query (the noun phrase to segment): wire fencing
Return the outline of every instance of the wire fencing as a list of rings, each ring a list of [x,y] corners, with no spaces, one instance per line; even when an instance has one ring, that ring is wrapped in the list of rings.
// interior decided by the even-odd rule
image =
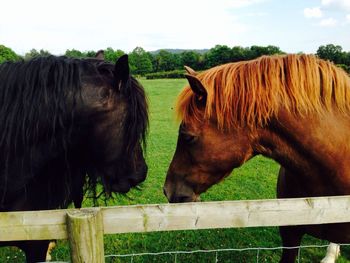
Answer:
[[[304,263],[302,256],[303,250],[308,249],[323,249],[323,253],[322,257],[326,255],[326,248],[330,245],[325,244],[323,245],[302,245],[298,247],[285,247],[281,246],[275,247],[259,247],[237,248],[231,248],[211,249],[205,250],[201,249],[197,250],[187,251],[180,250],[176,251],[148,252],[124,254],[113,254],[105,255],[106,262],[128,262],[132,263],[141,262],[159,262],[159,257],[168,257],[161,262],[178,263],[183,263],[181,262],[192,263],[204,262],[213,263],[228,262],[226,257],[226,261],[222,257],[224,253],[236,252],[240,253],[247,252],[254,252],[255,256],[249,255],[249,259],[244,257],[242,254],[239,258],[231,257],[232,262],[250,262],[254,263],[271,262],[266,260],[267,259],[260,254],[267,251],[272,252],[279,251],[281,252],[283,248],[290,249],[299,248],[299,251],[296,262],[299,263]],[[201,260],[197,258],[192,261],[188,261],[188,259],[181,259],[181,256],[186,255],[204,255],[202,254],[208,255],[206,258]],[[18,262],[17,256],[13,257],[8,257],[6,262]],[[342,248],[346,247],[350,249],[350,243],[338,244]],[[57,260],[46,263],[69,263],[69,261],[62,261]]]
[[[121,262],[117,260],[124,259],[122,262],[126,262],[135,263],[135,259],[145,257],[150,257],[169,256],[173,258],[165,262],[181,263],[182,262],[191,263],[187,261],[181,261],[178,256],[184,255],[207,254],[212,254],[212,261],[205,261],[209,263],[211,262],[216,263],[220,262],[220,254],[227,252],[255,252],[255,262],[258,263],[267,262],[260,256],[262,251],[281,251],[285,248],[288,249],[292,249],[299,248],[298,256],[297,257],[296,262],[303,263],[301,255],[303,249],[324,249],[324,257],[326,254],[326,248],[330,245],[326,244],[324,245],[304,245],[296,247],[285,247],[281,246],[277,247],[260,247],[238,248],[210,249],[208,250],[178,251],[149,252],[140,253],[120,254],[115,254],[105,255],[106,262]],[[339,244],[340,247],[350,246],[350,243]],[[253,262],[253,261],[245,261],[244,258],[242,262]],[[192,263],[196,263],[200,261],[196,261]],[[112,261],[108,261],[109,258]],[[146,260],[142,262],[147,262]]]

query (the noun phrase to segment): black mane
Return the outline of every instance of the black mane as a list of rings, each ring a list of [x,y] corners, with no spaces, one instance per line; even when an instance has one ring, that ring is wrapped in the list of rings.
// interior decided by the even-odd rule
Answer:
[[[63,148],[67,148],[67,133],[70,129],[70,125],[68,116],[72,116],[74,112],[72,110],[68,112],[67,101],[68,94],[73,94],[72,99],[79,93],[81,81],[80,78],[80,62],[76,60],[72,60],[51,56],[46,58],[40,57],[27,62],[23,61],[14,63],[5,63],[0,66],[0,123],[1,125],[0,136],[1,163],[0,168],[1,175],[0,188],[3,200],[7,193],[21,189],[28,179],[28,173],[24,174],[25,164],[32,161],[34,153],[32,151],[33,147],[44,138],[53,145],[60,144]],[[20,166],[17,168],[18,178],[14,179],[14,175],[10,174],[10,169],[15,163]],[[57,141],[57,133],[63,133],[60,137],[60,142]]]

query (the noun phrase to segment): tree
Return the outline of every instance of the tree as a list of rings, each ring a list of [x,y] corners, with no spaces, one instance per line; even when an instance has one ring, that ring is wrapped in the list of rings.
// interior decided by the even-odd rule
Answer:
[[[38,51],[35,49],[31,49],[30,51],[25,54],[24,59],[27,60],[37,57],[42,56],[47,56],[51,55],[49,51],[41,49],[42,50]]]
[[[209,68],[218,65],[227,63],[232,61],[232,49],[225,45],[216,45],[215,47],[210,49],[205,55],[206,63],[206,67]]]
[[[94,58],[96,56],[96,52],[94,51],[85,51],[87,52],[83,52],[85,53],[85,57],[92,58]]]
[[[345,64],[350,67],[350,52],[344,52],[344,64]]]
[[[84,58],[86,57],[86,53],[85,55],[84,53],[80,51],[75,49],[70,49],[72,50],[66,50],[65,54],[64,55],[68,57],[77,58]]]
[[[125,54],[125,52],[121,50],[114,50],[110,47],[109,47],[104,51],[104,55],[105,61],[109,62],[114,63],[116,62],[118,58]]]
[[[155,55],[154,64],[155,62],[154,67],[155,71],[170,71],[180,67],[180,56],[178,55],[172,54],[171,52],[164,50],[160,50],[158,54]]]
[[[231,51],[231,61],[234,62],[248,60],[249,58],[248,54],[246,49],[240,46],[234,46]]]
[[[3,45],[0,45],[0,64],[7,61],[16,61],[20,59],[20,57],[11,49]]]
[[[323,59],[332,61],[337,64],[343,64],[343,56],[342,47],[338,45],[329,44],[325,46],[323,46],[323,45],[319,47],[316,53],[318,57],[322,58]]]
[[[249,52],[249,56],[248,54],[249,59],[254,59],[264,55],[271,55],[278,54],[282,54],[285,53],[281,51],[279,47],[274,46],[270,45],[265,47],[266,46],[259,46],[253,45],[252,47],[251,45]]]
[[[188,66],[196,70],[200,69],[200,59],[201,55],[199,53],[192,51],[185,51],[180,54],[181,62],[181,64],[184,65]]]
[[[272,45],[267,45],[269,46],[265,47],[266,53],[263,55],[272,55],[279,54],[283,54],[286,52],[281,51],[280,48]]]
[[[129,55],[129,62],[132,74],[144,75],[144,74],[152,72],[153,67],[152,66],[152,62],[149,55],[144,49],[140,47],[136,47]]]

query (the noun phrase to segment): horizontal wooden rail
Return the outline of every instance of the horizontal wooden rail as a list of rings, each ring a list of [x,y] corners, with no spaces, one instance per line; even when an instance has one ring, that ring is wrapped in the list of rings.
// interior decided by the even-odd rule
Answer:
[[[124,206],[93,208],[102,212],[104,234],[159,231],[180,230],[188,230],[218,228],[273,226],[315,224],[350,222],[350,196],[336,196],[334,197],[300,198],[296,199],[280,199],[214,202],[171,204],[147,205]],[[67,212],[72,210],[55,210],[20,212],[6,212],[0,213],[0,241],[54,239],[68,239],[66,223]]]

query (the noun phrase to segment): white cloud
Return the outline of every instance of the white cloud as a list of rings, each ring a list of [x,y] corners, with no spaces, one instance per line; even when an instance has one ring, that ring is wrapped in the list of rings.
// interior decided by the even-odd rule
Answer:
[[[316,7],[312,8],[305,8],[304,11],[304,16],[307,18],[319,18],[323,16],[323,14],[320,8],[321,7]]]
[[[322,7],[323,6],[327,8],[331,8],[340,11],[350,11],[350,0],[321,0]]]
[[[350,14],[346,15],[346,19],[349,23],[350,21]]]
[[[350,10],[350,0],[320,0],[321,7],[307,8],[304,9],[304,17],[309,18],[316,18],[323,19],[318,21],[317,25],[324,27],[332,27],[336,26],[349,24],[350,21],[346,14],[348,14]]]
[[[333,18],[327,18],[329,19],[324,19],[320,21],[319,25],[323,27],[332,27],[337,25],[337,20]]]

